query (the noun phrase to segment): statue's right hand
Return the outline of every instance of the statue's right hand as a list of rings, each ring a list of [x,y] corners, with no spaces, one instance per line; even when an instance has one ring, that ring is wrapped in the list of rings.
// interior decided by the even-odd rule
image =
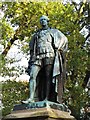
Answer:
[[[27,68],[25,71],[29,76],[30,74],[30,69]]]

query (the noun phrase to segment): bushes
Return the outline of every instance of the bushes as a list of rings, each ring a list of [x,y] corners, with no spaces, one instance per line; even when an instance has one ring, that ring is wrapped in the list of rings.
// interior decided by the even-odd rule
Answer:
[[[20,82],[22,81],[16,82],[15,80],[13,81],[8,80],[8,81],[2,83],[2,97],[3,95],[2,100],[3,105],[2,112],[3,117],[4,116],[10,113],[13,108],[14,105],[16,104],[20,104],[22,100],[24,100],[28,98],[28,94],[29,92],[28,87],[29,89],[28,84],[28,82]]]

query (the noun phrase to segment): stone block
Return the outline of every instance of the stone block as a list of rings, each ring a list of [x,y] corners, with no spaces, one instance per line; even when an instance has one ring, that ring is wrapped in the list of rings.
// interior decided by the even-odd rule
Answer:
[[[76,119],[72,116],[71,116],[69,112],[62,111],[60,110],[54,109],[47,107],[49,108],[37,108],[25,110],[18,110],[14,111],[10,114],[5,117],[4,120],[74,120]]]

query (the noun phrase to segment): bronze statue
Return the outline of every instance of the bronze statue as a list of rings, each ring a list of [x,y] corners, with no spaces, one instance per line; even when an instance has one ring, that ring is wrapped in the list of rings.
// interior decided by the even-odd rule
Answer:
[[[64,82],[63,82],[64,64],[65,62],[64,53],[67,51],[68,41],[65,35],[60,31],[59,30],[48,27],[49,18],[47,16],[43,15],[40,19],[40,23],[42,27],[42,28],[36,31],[33,36],[31,40],[29,46],[30,44],[30,59],[28,69],[28,73],[30,76],[30,96],[28,100],[24,101],[23,102],[23,103],[27,103],[31,102],[47,100],[49,101],[58,102],[60,103],[62,99],[63,87]]]

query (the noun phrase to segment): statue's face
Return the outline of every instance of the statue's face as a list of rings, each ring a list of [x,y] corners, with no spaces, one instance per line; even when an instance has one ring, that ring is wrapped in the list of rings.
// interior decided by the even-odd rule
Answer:
[[[40,20],[40,24],[43,26],[47,26],[48,24],[48,23],[47,19],[43,18]]]

